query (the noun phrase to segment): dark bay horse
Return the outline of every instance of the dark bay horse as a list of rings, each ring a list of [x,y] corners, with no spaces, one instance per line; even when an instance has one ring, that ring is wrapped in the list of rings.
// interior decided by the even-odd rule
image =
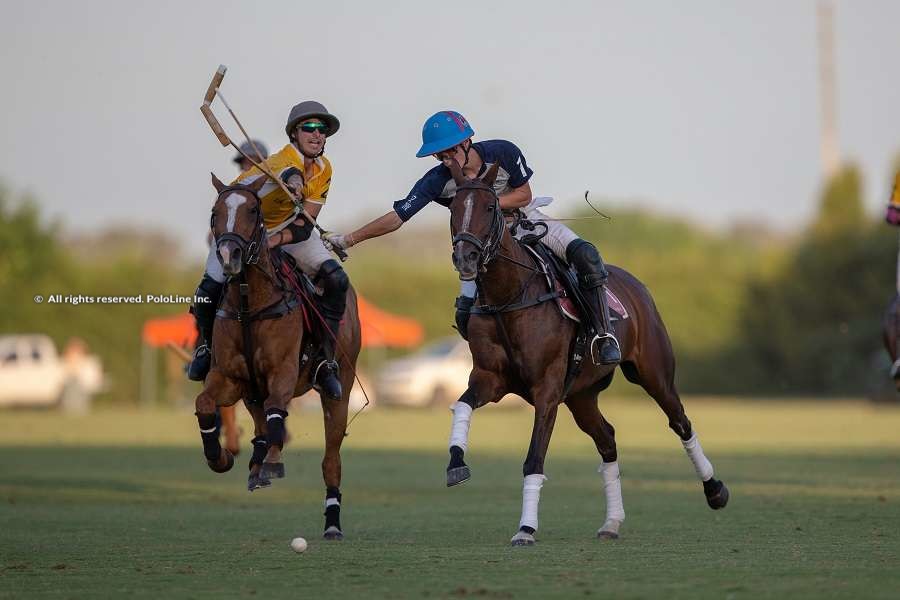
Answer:
[[[282,457],[285,421],[291,399],[305,393],[312,387],[310,373],[313,361],[308,360],[301,364],[301,350],[304,346],[304,320],[298,297],[284,287],[275,275],[266,237],[265,227],[257,193],[266,180],[263,176],[250,185],[225,185],[213,175],[213,184],[219,194],[212,212],[211,225],[219,257],[229,281],[214,327],[211,369],[196,400],[196,411],[207,464],[218,473],[230,470],[234,461],[232,454],[221,446],[215,428],[216,406],[232,406],[242,398],[254,421],[255,431],[248,483],[249,491],[270,485],[272,480],[284,476]],[[348,289],[346,309],[337,343],[343,396],[335,402],[322,397],[326,445],[322,471],[326,489],[325,539],[343,538],[340,523],[341,446],[347,422],[349,396],[352,388],[361,338],[355,290]],[[316,318],[315,308],[310,306],[310,318]]]
[[[473,361],[468,388],[455,406],[451,433],[448,487],[469,479],[469,467],[463,462],[472,410],[515,392],[534,406],[535,414],[531,441],[523,467],[523,507],[519,530],[512,540],[513,545],[531,545],[535,540],[540,490],[544,481],[544,462],[560,403],[567,405],[580,429],[592,438],[603,461],[600,468],[607,504],[606,520],[597,535],[602,538],[617,538],[624,516],[614,429],[598,410],[597,397],[612,381],[615,365],[595,366],[588,357],[565,393],[568,363],[578,331],[576,323],[563,317],[553,302],[529,302],[547,294],[547,282],[535,273],[537,267],[530,254],[509,233],[492,185],[498,169],[496,163],[481,180],[465,178],[457,163],[450,167],[458,190],[450,206],[454,265],[463,280],[476,280],[479,292],[476,306],[482,307],[482,313],[473,312],[468,330]],[[723,483],[715,479],[712,464],[705,456],[683,408],[674,383],[675,360],[666,329],[646,287],[626,270],[610,266],[608,284],[630,316],[614,323],[622,354],[621,369],[628,380],[643,387],[668,417],[669,426],[679,437],[700,479],[709,506],[714,509],[725,507],[730,494]]]

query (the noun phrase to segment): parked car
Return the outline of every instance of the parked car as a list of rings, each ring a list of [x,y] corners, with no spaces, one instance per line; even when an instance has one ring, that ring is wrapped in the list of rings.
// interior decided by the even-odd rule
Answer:
[[[83,342],[76,341],[70,344],[64,357],[60,359],[53,341],[46,335],[29,334],[0,336],[0,407],[19,406],[49,407],[58,406],[69,412],[85,412],[89,409],[92,395],[99,391],[103,384],[102,368],[98,357],[87,354]]]
[[[380,403],[413,406],[448,406],[454,403],[467,388],[469,375],[472,367],[472,359],[468,343],[456,336],[440,340],[407,357],[387,362],[378,374],[375,387]]]

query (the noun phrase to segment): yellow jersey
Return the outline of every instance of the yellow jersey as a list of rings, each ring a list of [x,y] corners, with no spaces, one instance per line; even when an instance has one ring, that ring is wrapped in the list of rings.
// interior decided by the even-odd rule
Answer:
[[[304,201],[320,204],[325,204],[332,177],[332,167],[329,160],[324,155],[316,158],[312,167],[313,174],[307,179],[305,175],[304,157],[293,144],[287,144],[283,149],[267,158],[263,163],[269,171],[278,177]],[[278,185],[270,180],[262,188],[259,193],[265,225],[270,230],[296,215],[294,203]],[[260,177],[266,177],[255,165],[237,177],[232,183],[250,184]]]

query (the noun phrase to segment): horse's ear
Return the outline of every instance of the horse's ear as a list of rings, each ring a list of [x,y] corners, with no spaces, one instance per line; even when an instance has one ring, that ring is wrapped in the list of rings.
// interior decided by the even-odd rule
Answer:
[[[227,186],[218,179],[214,173],[211,173],[212,179],[212,183],[215,188],[220,195]]]
[[[448,167],[455,182],[458,186],[462,185],[466,180],[461,167],[455,158],[449,161]]]
[[[499,161],[497,161],[489,168],[487,172],[482,179],[483,183],[489,186],[492,186],[495,180],[498,173],[499,167]]]
[[[251,190],[254,194],[258,194],[265,184],[267,183],[268,179],[266,175],[261,175],[251,183],[247,185],[247,188]]]

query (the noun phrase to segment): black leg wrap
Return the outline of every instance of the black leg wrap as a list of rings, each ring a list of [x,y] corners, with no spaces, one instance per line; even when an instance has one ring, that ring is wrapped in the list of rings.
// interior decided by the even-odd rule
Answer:
[[[221,446],[219,440],[219,432],[216,423],[216,413],[211,414],[197,414],[198,425],[201,431],[201,437],[204,451],[204,455],[208,461],[215,462],[219,460],[221,452]]]
[[[253,449],[253,453],[250,459],[248,468],[251,468],[255,465],[261,465],[268,451],[268,443],[265,436],[256,436],[251,441]]]
[[[339,531],[341,529],[340,522],[340,504],[342,496],[338,488],[328,487],[326,490],[326,506],[324,515],[325,517],[325,530],[335,526]],[[327,505],[328,501],[333,499],[337,500],[337,504]]]
[[[520,526],[519,530],[530,535],[534,534],[536,530],[533,528],[529,526]]]
[[[287,411],[282,410],[275,408],[271,408],[266,411],[267,423],[267,441],[269,446],[274,446],[278,448],[282,448],[284,443],[285,429],[285,420],[288,415]]]
[[[463,295],[456,297],[455,306],[456,310],[455,317],[456,328],[464,340],[468,341],[468,324],[471,312],[471,309],[474,304],[475,299]]]

